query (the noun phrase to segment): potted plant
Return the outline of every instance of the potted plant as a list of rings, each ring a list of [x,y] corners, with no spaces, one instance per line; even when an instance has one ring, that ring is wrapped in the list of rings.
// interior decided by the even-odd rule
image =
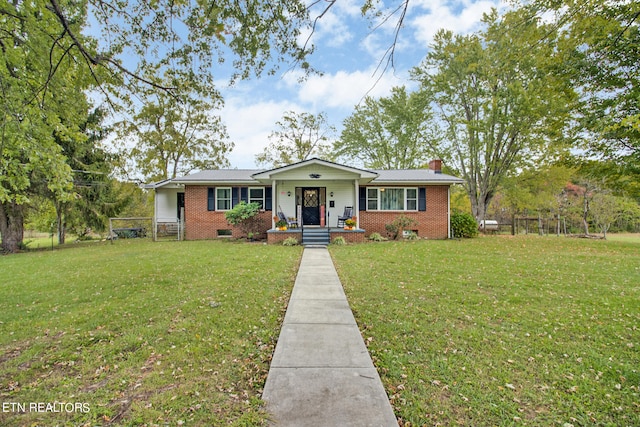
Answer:
[[[275,225],[279,230],[283,231],[287,229],[287,222],[284,220],[278,220]]]
[[[345,220],[345,229],[352,230],[356,225],[356,220],[352,218]]]

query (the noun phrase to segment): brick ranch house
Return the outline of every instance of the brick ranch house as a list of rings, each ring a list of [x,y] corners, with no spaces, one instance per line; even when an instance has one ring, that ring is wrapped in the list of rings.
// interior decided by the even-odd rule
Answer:
[[[315,158],[271,170],[250,170],[242,169],[206,170],[182,177],[162,181],[145,186],[155,191],[154,231],[158,232],[183,224],[185,240],[212,239],[227,237],[243,237],[238,229],[227,223],[224,213],[241,201],[261,203],[263,209],[260,215],[263,224],[261,234],[270,243],[277,243],[292,235],[304,244],[306,235],[302,232],[324,232],[330,241],[339,235],[351,242],[361,242],[374,231],[386,236],[385,226],[402,214],[415,219],[416,223],[411,228],[420,238],[445,239],[450,237],[450,185],[462,183],[461,179],[441,173],[441,160],[430,161],[429,169],[397,170],[365,170]],[[357,227],[352,231],[345,230],[341,223],[338,228],[338,219],[345,211],[345,207],[352,207]],[[287,217],[297,221],[299,226],[280,231],[275,227],[277,212],[283,212]]]

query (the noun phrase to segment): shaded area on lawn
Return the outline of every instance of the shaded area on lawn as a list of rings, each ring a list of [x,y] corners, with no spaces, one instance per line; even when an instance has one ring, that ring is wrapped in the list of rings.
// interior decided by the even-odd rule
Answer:
[[[332,255],[355,316],[401,424],[410,425],[640,425],[640,244],[547,237],[485,237],[466,241],[389,242],[331,248]]]
[[[61,251],[31,253],[0,257],[0,270],[3,278],[0,284],[0,397],[3,402],[78,402],[87,404],[90,411],[54,412],[0,413],[0,425],[177,425],[181,422],[190,425],[263,425],[266,421],[260,397],[301,254],[300,247],[262,246],[213,241],[156,243],[141,241],[122,241],[114,244],[98,244]]]

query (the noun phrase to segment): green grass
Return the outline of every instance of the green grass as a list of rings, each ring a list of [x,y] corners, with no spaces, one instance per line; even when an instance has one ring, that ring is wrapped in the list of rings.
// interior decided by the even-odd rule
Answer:
[[[547,237],[507,237],[497,236],[458,241],[383,242],[330,248],[350,303],[401,425],[454,425],[477,426],[526,425],[533,426],[640,426],[640,244],[634,241],[608,241]]]
[[[607,240],[614,241],[626,242],[631,243],[635,243],[640,244],[640,234],[626,233],[611,233],[607,234]]]
[[[262,410],[261,393],[301,254],[301,248],[211,241],[154,243],[147,241],[131,240],[52,251],[29,253],[0,257],[0,402],[26,404],[62,402],[86,403],[90,412],[26,413],[0,412],[0,425],[37,426],[71,425],[235,425],[265,425],[267,417]]]

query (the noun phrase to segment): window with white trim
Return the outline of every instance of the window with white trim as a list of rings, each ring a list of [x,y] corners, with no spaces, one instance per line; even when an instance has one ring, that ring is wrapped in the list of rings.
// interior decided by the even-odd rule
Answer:
[[[405,189],[405,193],[406,205],[405,210],[410,211],[417,211],[418,209],[418,189],[416,188],[407,188]]]
[[[380,187],[378,188],[367,188],[367,210],[396,211],[418,211],[418,188],[388,187]]]
[[[367,210],[378,210],[378,189],[376,188],[367,188]]]
[[[229,187],[216,187],[216,210],[220,210],[222,211],[231,209],[232,199],[231,197],[232,193],[232,189]]]
[[[264,187],[249,187],[248,191],[249,193],[248,199],[249,203],[251,203],[255,202],[260,204],[261,209],[264,209],[265,204],[264,201],[265,197],[264,196]]]

